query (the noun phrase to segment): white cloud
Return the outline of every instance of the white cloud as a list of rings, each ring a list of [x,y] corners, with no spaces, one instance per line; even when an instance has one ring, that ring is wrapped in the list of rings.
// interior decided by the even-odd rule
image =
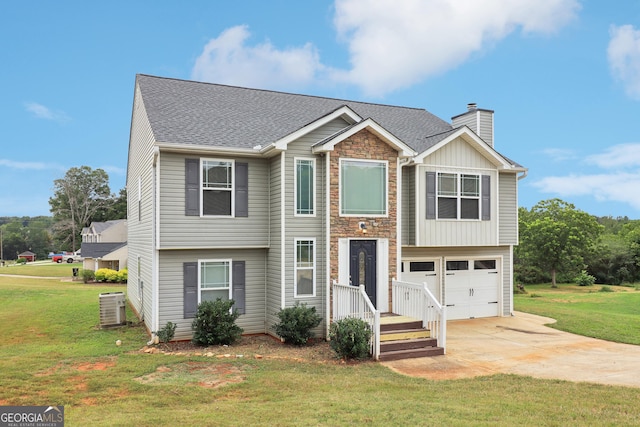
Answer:
[[[352,67],[343,77],[352,83],[361,85],[368,94],[379,95],[404,87],[454,68],[466,61],[470,55],[503,38],[518,28],[527,33],[551,33],[572,20],[581,5],[575,0],[520,0],[516,1],[496,0],[402,0],[337,0],[335,23],[339,34],[348,41]]]
[[[62,123],[66,122],[70,120],[69,116],[65,113],[61,111],[55,111],[41,104],[33,102],[26,102],[25,105],[26,110],[31,113],[36,117],[42,119],[56,121]]]
[[[551,158],[551,160],[557,162],[575,159],[577,157],[575,151],[570,149],[549,148],[542,150],[542,153]]]
[[[4,166],[12,169],[27,170],[43,170],[51,168],[52,166],[45,163],[39,162],[19,162],[6,159],[0,159],[0,166]]]
[[[557,195],[561,197],[590,196],[601,202],[613,201],[625,203],[640,210],[640,194],[637,189],[640,188],[640,172],[638,168],[640,164],[640,143],[618,144],[608,148],[604,152],[588,156],[584,160],[584,162],[605,170],[614,170],[610,173],[572,174],[565,176],[554,176],[546,177],[531,184],[542,192]]]
[[[590,164],[594,164],[602,168],[611,169],[616,168],[616,169],[628,167],[640,166],[640,143],[630,143],[626,144],[621,144],[608,148],[604,153],[588,156],[585,161]]]
[[[627,95],[635,99],[640,99],[640,30],[636,30],[632,25],[625,25],[621,26],[612,26],[610,31],[611,39],[607,51],[609,64],[612,74],[623,83]]]
[[[519,28],[525,33],[551,34],[573,19],[580,8],[578,0],[335,0],[335,13],[334,22],[339,36],[348,46],[351,66],[350,70],[337,70],[322,65],[315,47],[308,43],[303,46],[280,50],[267,41],[253,45],[246,44],[250,34],[246,26],[237,26],[228,29],[206,44],[192,71],[192,79],[229,84],[289,89],[314,83],[336,84],[343,83],[359,86],[369,95],[379,96],[413,84],[456,67],[468,60],[471,55],[502,39]]]
[[[245,43],[250,36],[247,26],[237,26],[228,29],[221,33],[219,37],[211,40],[206,44],[201,54],[196,60],[192,73],[192,78],[196,80],[228,84],[275,89],[291,88],[308,84],[316,78],[317,74],[323,70],[316,50],[309,42],[302,47],[279,50],[268,41],[249,47]]]
[[[640,172],[633,172],[631,173],[622,172],[611,174],[577,175],[546,177],[532,185],[537,188],[542,192],[555,194],[561,197],[586,196],[592,196],[597,200],[602,202],[607,201],[612,201],[626,203],[637,209],[640,209],[640,194],[637,190],[640,186]]]

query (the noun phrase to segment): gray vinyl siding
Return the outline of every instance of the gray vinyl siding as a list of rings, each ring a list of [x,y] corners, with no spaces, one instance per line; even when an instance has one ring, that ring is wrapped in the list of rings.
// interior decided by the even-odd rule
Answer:
[[[134,98],[127,171],[127,207],[128,225],[127,235],[129,276],[127,288],[127,296],[131,304],[138,314],[143,319],[148,330],[152,329],[152,279],[153,245],[153,161],[154,139],[138,87]],[[141,200],[139,213],[138,194],[138,186],[139,178],[141,183]],[[139,281],[143,282],[143,294],[139,293]],[[140,271],[138,271],[138,257],[140,257]]]
[[[402,259],[437,258],[463,258],[467,257],[472,258],[483,258],[502,257],[501,273],[502,277],[502,316],[509,316],[513,311],[513,307],[511,307],[512,281],[513,276],[511,250],[511,246],[497,246],[495,247],[462,247],[456,248],[452,247],[446,248],[418,247],[404,247],[402,250]],[[444,267],[441,262],[441,280],[444,276]]]
[[[418,224],[416,234],[416,246],[437,246],[441,247],[454,246],[492,246],[498,244],[497,233],[498,223],[497,204],[498,184],[498,174],[495,166],[460,137],[424,159],[424,164],[418,167],[417,199],[418,207]],[[454,173],[465,173],[483,175],[489,175],[491,182],[491,219],[487,221],[475,220],[454,220],[426,219],[426,171]]]
[[[415,219],[416,197],[415,181],[416,167],[414,166],[402,168],[402,245],[415,245]]]
[[[227,247],[267,247],[269,230],[269,178],[268,161],[264,159],[245,159],[235,158],[234,160],[248,163],[249,177],[249,217],[229,217],[185,216],[185,158],[200,158],[196,156],[183,155],[162,152],[160,165],[161,170],[160,179],[161,192],[160,199],[160,248],[204,248]],[[205,158],[219,158],[213,156]]]
[[[193,318],[184,319],[183,268],[183,263],[212,259],[230,259],[234,261],[245,261],[246,289],[245,298],[246,314],[240,316],[236,321],[239,326],[244,329],[244,334],[265,333],[265,286],[266,264],[266,250],[258,249],[244,250],[238,249],[230,250],[174,250],[160,251],[159,260],[159,326],[163,327],[169,320],[177,325],[175,336],[175,340],[184,340],[192,338],[192,331],[191,326]]]
[[[493,113],[489,111],[482,110],[478,110],[478,114],[479,128],[477,134],[488,144],[493,147],[494,143],[493,136]]]
[[[477,127],[477,117],[475,112],[469,112],[462,115],[457,116],[452,119],[452,126],[455,128],[463,126],[467,126],[476,133]]]
[[[512,173],[499,173],[499,216],[500,220],[499,229],[499,236],[500,244],[510,244],[514,245],[518,244],[518,216],[517,193],[517,175]]]
[[[276,314],[281,308],[281,263],[282,259],[281,254],[281,193],[281,157],[279,155],[270,159],[270,195],[271,203],[269,207],[270,225],[269,224],[270,235],[269,250],[267,254],[267,269],[266,302],[265,327],[267,331],[273,333],[270,326],[277,322]]]

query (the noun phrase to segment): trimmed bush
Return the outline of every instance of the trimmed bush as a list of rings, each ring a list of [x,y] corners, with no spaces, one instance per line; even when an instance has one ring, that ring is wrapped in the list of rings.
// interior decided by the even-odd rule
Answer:
[[[583,270],[582,270],[580,274],[574,279],[574,282],[580,286],[592,286],[595,282],[595,277],[587,273],[587,271]]]
[[[355,318],[347,318],[337,321],[331,324],[329,336],[330,338],[330,346],[340,358],[347,359],[367,359],[370,355],[370,341],[372,332],[368,323],[363,320]]]
[[[125,268],[118,271],[118,279],[117,277],[118,282],[123,283],[127,283],[128,279],[128,269]]]
[[[128,270],[124,269],[117,271],[112,269],[104,268],[99,268],[95,273],[95,280],[99,282],[122,283],[126,283],[128,279]]]
[[[311,330],[319,325],[322,319],[316,312],[316,307],[307,307],[307,305],[296,302],[295,306],[282,309],[276,313],[280,321],[272,326],[275,331],[285,342],[299,346],[304,345],[315,335]]]
[[[176,327],[176,324],[172,323],[171,321],[167,322],[165,326],[156,333],[160,342],[165,343],[166,343],[172,340],[174,336]]]
[[[82,278],[84,283],[88,283],[95,280],[95,272],[92,270],[81,269],[80,275]]]
[[[192,341],[199,345],[205,346],[219,344],[231,344],[241,337],[243,329],[236,325],[235,321],[239,316],[237,310],[231,310],[235,300],[224,301],[219,298],[214,301],[205,301],[198,305],[196,316],[192,324],[192,328],[194,332]]]

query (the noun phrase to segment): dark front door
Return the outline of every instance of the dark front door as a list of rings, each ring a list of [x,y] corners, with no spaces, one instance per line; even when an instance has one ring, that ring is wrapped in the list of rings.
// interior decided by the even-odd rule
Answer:
[[[367,294],[375,307],[376,305],[376,286],[377,282],[376,273],[376,240],[352,240],[350,243],[350,277],[351,285],[355,286],[364,285]]]

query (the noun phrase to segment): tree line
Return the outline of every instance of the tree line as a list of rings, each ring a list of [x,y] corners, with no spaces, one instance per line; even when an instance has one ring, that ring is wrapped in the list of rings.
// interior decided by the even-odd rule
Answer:
[[[49,203],[52,216],[22,217],[0,217],[0,251],[3,260],[14,260],[21,252],[28,251],[35,253],[38,259],[46,259],[50,252],[75,251],[81,247],[81,230],[92,223],[118,219],[125,219],[127,215],[126,189],[121,189],[118,194],[111,193],[108,174],[102,169],[93,169],[87,166],[69,168],[63,177],[54,181],[54,191]]]
[[[627,217],[596,217],[578,209],[572,204],[556,198],[539,202],[530,209],[519,207],[519,244],[514,250],[514,271],[516,283],[530,284],[551,282],[554,288],[558,282],[572,282],[583,271],[594,277],[596,283],[616,285],[640,281],[640,220],[632,220]]]

